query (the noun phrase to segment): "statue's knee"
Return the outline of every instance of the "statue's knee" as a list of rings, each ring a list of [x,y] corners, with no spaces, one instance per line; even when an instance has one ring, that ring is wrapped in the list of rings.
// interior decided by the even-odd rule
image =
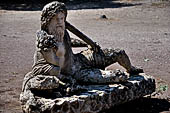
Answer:
[[[103,52],[107,55],[112,56],[112,54],[121,55],[125,54],[125,50],[121,49],[104,49]]]
[[[118,56],[122,56],[122,55],[126,54],[125,51],[126,50],[120,49],[116,49],[115,51]]]

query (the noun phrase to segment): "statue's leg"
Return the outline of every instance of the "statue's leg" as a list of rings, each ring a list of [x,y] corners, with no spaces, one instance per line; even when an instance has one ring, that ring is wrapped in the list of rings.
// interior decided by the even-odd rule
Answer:
[[[95,68],[104,69],[108,66],[112,64],[117,62],[126,69],[128,73],[132,74],[136,74],[144,72],[143,71],[143,69],[138,68],[134,66],[132,66],[132,65],[129,58],[125,52],[124,50],[118,49],[104,49],[98,52],[96,52],[90,49],[89,49],[82,51],[79,55],[80,59],[84,61],[81,62],[83,62],[89,66]]]
[[[83,69],[77,72],[75,76],[74,76],[77,81],[84,84],[84,83],[89,84],[101,84],[110,83],[121,82],[125,82],[127,79],[127,74],[124,74],[126,73],[120,71],[120,70],[113,71],[109,70],[104,70],[93,68],[91,69]]]
[[[88,49],[81,52],[77,54],[76,55],[80,61],[84,68],[85,67],[89,67],[103,69],[104,70],[106,66],[105,65],[105,56],[102,51],[102,49],[100,52],[96,52],[91,49],[88,48]]]
[[[103,49],[103,51],[105,55],[105,60],[106,64],[105,62],[106,66],[107,66],[116,62],[117,62],[122,66],[128,71],[130,71],[132,66],[129,58],[125,52],[124,50],[118,49]]]
[[[74,47],[87,47],[87,45],[84,41],[78,40],[80,39],[71,38],[71,46]]]
[[[96,52],[90,49],[88,49],[81,52],[82,57],[81,55],[82,58],[81,59],[85,59],[86,57],[86,61],[84,60],[86,63],[87,61],[89,66],[90,65],[95,68],[98,68],[103,69],[108,66],[112,64],[117,62],[126,69],[129,70],[131,69],[131,64],[129,58],[125,52],[124,50],[116,49],[117,50],[111,49],[104,49],[99,52]],[[83,57],[84,55],[84,58]]]
[[[118,49],[113,50],[115,49],[104,49],[103,51],[105,55],[105,62],[106,66],[107,66],[113,63],[117,62],[123,67],[127,70],[128,73],[135,74],[142,73],[143,71],[143,69],[138,68],[134,66],[133,67],[128,56],[125,52],[124,50]]]

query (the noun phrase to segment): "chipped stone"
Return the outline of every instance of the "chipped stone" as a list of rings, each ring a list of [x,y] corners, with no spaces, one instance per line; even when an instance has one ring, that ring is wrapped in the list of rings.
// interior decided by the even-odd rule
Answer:
[[[117,84],[99,85],[91,85],[83,86],[88,90],[77,94],[68,96],[61,98],[54,98],[54,99],[49,97],[47,98],[42,97],[38,97],[34,94],[32,92],[28,93],[26,93],[22,96],[27,96],[28,100],[22,106],[23,111],[26,113],[48,112],[63,113],[87,113],[85,112],[92,113],[97,113],[115,106],[116,105],[122,104],[129,101],[148,95],[154,92],[155,90],[155,80],[154,78],[143,73],[143,74],[138,75],[134,76],[131,76],[126,83]]]

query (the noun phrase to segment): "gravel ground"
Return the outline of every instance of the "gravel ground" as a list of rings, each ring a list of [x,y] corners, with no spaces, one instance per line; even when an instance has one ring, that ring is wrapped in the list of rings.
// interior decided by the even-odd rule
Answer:
[[[162,93],[156,93],[150,98],[144,98],[127,103],[116,107],[106,112],[109,113],[115,111],[118,113],[148,113],[146,112],[155,113],[166,113],[170,112],[170,105],[169,101],[170,91],[166,89],[170,86],[170,47],[170,2],[164,1],[145,0],[139,1],[108,1],[76,4],[68,4],[69,9],[68,14],[68,21],[74,25],[90,37],[104,48],[121,48],[125,50],[134,64],[143,67],[145,72],[146,73],[155,77],[158,82],[158,92]],[[35,34],[40,26],[40,6],[27,7],[20,5],[15,6],[0,4],[0,75],[0,113],[20,113],[22,112],[20,108],[19,97],[21,90],[22,81],[25,74],[30,71],[33,63],[33,56],[35,48]],[[117,65],[113,65],[109,67],[109,69],[122,68]],[[108,18],[106,19],[99,18],[104,14]],[[76,53],[81,49],[75,49]],[[76,37],[71,34],[71,37]]]

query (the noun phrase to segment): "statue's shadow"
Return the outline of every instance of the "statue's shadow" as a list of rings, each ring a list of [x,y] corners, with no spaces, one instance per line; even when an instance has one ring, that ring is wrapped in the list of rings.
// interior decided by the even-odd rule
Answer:
[[[167,102],[169,101],[165,99],[151,98],[144,97],[130,102],[128,102],[124,104],[116,106],[115,107],[108,110],[104,112],[100,112],[103,113],[113,113],[111,112],[118,113],[159,113],[165,111],[169,111],[170,107],[170,102]]]

